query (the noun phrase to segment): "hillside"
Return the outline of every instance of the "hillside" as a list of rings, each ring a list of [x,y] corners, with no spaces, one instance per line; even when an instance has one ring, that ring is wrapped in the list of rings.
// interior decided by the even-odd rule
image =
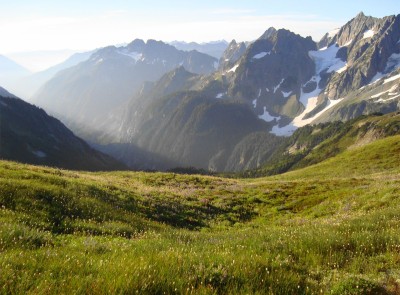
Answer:
[[[345,122],[338,121],[329,123],[322,123],[314,125],[308,125],[298,129],[291,136],[286,138],[276,149],[260,169],[247,171],[242,175],[251,176],[257,176],[277,174],[309,166],[318,163],[341,153],[347,150],[351,150],[357,147],[365,145],[378,139],[400,134],[400,112],[386,114],[378,114],[367,116],[361,116],[355,119]]]
[[[90,147],[86,142],[76,136],[58,120],[46,114],[46,112],[8,93],[7,91],[0,87],[0,159],[5,159],[17,161],[24,163],[54,166],[54,167],[93,171],[100,170],[106,170],[125,169],[126,167],[109,156],[99,152]]]
[[[3,293],[35,293],[43,289],[48,294],[61,293],[90,294],[117,293],[185,293],[218,294],[249,293],[298,294],[399,294],[400,204],[400,135],[395,135],[354,147],[316,165],[274,177],[244,180],[194,175],[190,176],[164,173],[124,172],[94,173],[59,170],[37,166],[30,166],[4,161],[0,161],[0,265],[2,270],[0,278]]]

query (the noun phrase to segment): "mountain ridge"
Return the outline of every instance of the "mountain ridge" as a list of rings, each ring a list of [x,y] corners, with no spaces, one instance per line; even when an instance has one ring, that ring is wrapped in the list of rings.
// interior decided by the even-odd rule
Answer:
[[[52,117],[47,115],[45,111],[34,106],[22,100],[0,88],[0,158],[38,165],[45,165],[80,170],[114,170],[119,169],[126,170],[126,166],[118,162],[109,156],[99,152],[90,147],[87,143],[77,137],[58,120]]]

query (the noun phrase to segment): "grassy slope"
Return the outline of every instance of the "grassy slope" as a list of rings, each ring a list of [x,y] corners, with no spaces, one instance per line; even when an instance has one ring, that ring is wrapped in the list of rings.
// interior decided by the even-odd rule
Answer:
[[[130,172],[92,173],[76,172],[16,164],[11,162],[0,162],[0,293],[136,293],[195,293],[204,294],[233,293],[313,294],[317,293],[342,294],[399,294],[400,287],[400,136],[393,136],[346,152],[314,166],[282,175],[268,178],[239,180],[202,176],[190,176],[161,173],[136,173]]]
[[[299,129],[280,146],[266,165],[258,170],[250,171],[246,171],[244,175],[263,176],[277,174],[310,166],[322,162],[328,158],[333,157],[351,148],[364,145],[377,139],[400,134],[400,113],[392,113],[385,115],[380,115],[362,116],[347,122],[338,122],[326,123],[312,126],[308,125]]]

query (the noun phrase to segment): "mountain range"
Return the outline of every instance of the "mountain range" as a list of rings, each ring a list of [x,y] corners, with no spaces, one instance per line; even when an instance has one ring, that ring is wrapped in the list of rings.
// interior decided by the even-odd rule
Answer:
[[[276,152],[288,136],[292,135],[296,129],[309,124],[351,120],[362,115],[393,112],[400,109],[400,15],[376,18],[360,13],[340,28],[329,32],[318,42],[283,29],[268,28],[257,40],[250,43],[239,43],[234,40],[226,46],[219,59],[197,51],[182,51],[161,41],[137,39],[122,47],[111,46],[97,50],[86,60],[59,72],[42,86],[34,96],[32,101],[61,120],[79,136],[88,141],[93,146],[115,157],[135,169],[166,169],[178,166],[189,166],[216,171],[239,171],[260,168],[270,160],[276,158]]]
[[[202,53],[209,55],[218,59],[220,58],[225,51],[229,43],[224,40],[219,40],[221,41],[207,42],[201,43],[193,42],[175,41],[168,43],[173,46],[179,50],[187,51],[191,51],[195,50]]]
[[[181,65],[193,73],[208,74],[216,70],[218,66],[218,60],[210,56],[194,51],[186,52],[178,50],[174,47],[160,41],[150,40],[146,42],[136,39],[124,47],[118,47],[112,46],[100,49],[90,56],[90,59],[58,73],[55,77],[42,86],[31,101],[43,107],[51,113],[64,120],[67,124],[72,122],[86,125],[93,128],[100,124],[110,112],[126,103],[140,88],[144,82],[157,80],[164,74]]]

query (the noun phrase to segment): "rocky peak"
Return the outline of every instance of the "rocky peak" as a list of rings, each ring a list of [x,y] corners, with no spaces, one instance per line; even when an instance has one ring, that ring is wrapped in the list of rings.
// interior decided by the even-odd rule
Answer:
[[[376,75],[386,74],[394,69],[392,65],[398,66],[397,56],[400,52],[400,48],[398,41],[400,38],[400,15],[381,18],[370,17],[361,13],[343,26],[338,33],[330,42],[329,45],[338,44],[341,48],[341,58],[347,62],[347,70],[332,76],[327,87],[326,91],[331,99],[339,98],[370,83]]]
[[[141,52],[143,51],[146,44],[143,40],[139,39],[136,39],[134,40],[125,47],[131,52]]]
[[[220,59],[219,64],[219,69],[222,70],[227,70],[227,69],[232,67],[240,58],[244,53],[246,50],[246,46],[244,42],[237,43],[236,40],[232,40],[225,51]]]
[[[270,36],[274,34],[274,32],[275,34],[277,30],[273,27],[271,27],[267,29],[264,33],[259,39],[266,39],[270,38]]]
[[[316,50],[316,43],[309,37],[305,38],[290,31],[282,29],[278,30],[270,28],[259,38],[248,47],[235,72],[234,84],[230,89],[230,95],[239,100],[244,100],[248,102],[258,116],[268,122],[274,121],[274,118],[285,117],[292,118],[298,114],[303,108],[299,101],[299,98],[302,92],[302,85],[306,84],[312,77],[315,73],[315,64],[309,55],[309,51]]]
[[[332,37],[329,43],[329,46],[334,44],[338,44],[340,46],[344,46],[349,44],[357,40],[364,38],[364,33],[368,32],[368,30],[372,34],[377,25],[382,19],[375,18],[370,16],[365,16],[361,11],[357,16],[345,24],[339,31],[336,35]]]

